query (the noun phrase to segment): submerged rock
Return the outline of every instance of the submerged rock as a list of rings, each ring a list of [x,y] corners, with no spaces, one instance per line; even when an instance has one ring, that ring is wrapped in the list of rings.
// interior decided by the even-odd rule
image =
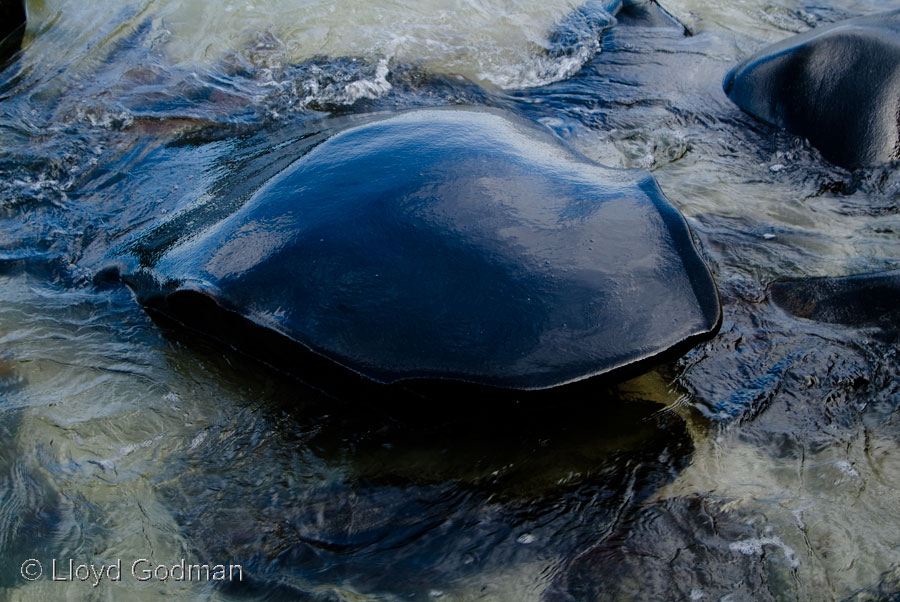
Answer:
[[[637,591],[641,599],[665,601],[700,600],[777,600],[782,592],[791,592],[790,571],[801,562],[795,551],[775,534],[761,532],[756,524],[765,522],[765,517],[730,508],[728,500],[696,496],[667,499],[637,507],[622,519],[619,525],[596,544],[575,557],[563,567],[556,581],[544,597],[545,602],[580,602],[633,599]]]
[[[808,139],[830,161],[840,166],[851,168],[885,162],[900,157],[900,130],[898,124],[900,109],[900,9],[886,13],[853,19],[818,28],[767,47],[737,65],[725,78],[724,88],[729,97],[744,110],[761,119]]]
[[[469,599],[470,586],[485,599],[498,599],[505,591],[492,576],[506,571],[537,578],[535,566],[567,555],[582,542],[613,526],[626,508],[646,499],[690,464],[694,448],[686,424],[675,412],[659,412],[659,402],[643,398],[648,390],[633,382],[628,387],[595,391],[579,403],[486,405],[479,399],[462,397],[453,404],[423,404],[407,411],[384,410],[383,404],[341,403],[323,399],[319,408],[304,404],[300,412],[276,406],[230,415],[193,447],[186,466],[175,465],[159,483],[159,492],[198,557],[227,558],[244,566],[246,579],[227,593],[270,600],[318,600],[317,593],[339,587],[356,593],[347,599],[428,601],[435,591],[447,592],[441,599]],[[220,471],[196,470],[224,457],[234,458]],[[223,378],[216,370],[234,370],[225,363],[219,368],[212,366],[207,378]],[[296,384],[284,378],[285,390],[296,391]],[[296,394],[285,394],[285,403],[296,404]]]
[[[622,0],[588,0],[560,21],[548,36],[549,45],[548,52],[551,56],[573,56],[589,51],[595,51],[604,32],[616,23],[614,15],[622,6]]]
[[[720,306],[712,278],[693,246],[686,223],[647,173],[604,168],[577,155],[544,131],[485,110],[421,110],[352,128],[321,143],[255,192],[237,212],[198,235],[183,231],[181,243],[158,254],[144,246],[143,266],[126,268],[125,277],[144,303],[175,314],[186,297],[212,299],[198,313],[219,308],[275,332],[370,379],[387,383],[408,379],[449,379],[519,389],[547,388],[620,369],[711,333],[719,326]],[[196,317],[177,315],[185,323]]]
[[[895,335],[900,324],[900,269],[886,272],[840,277],[815,278],[795,281],[774,282],[769,288],[769,294],[774,304],[795,316],[821,322],[859,327],[877,327]]]

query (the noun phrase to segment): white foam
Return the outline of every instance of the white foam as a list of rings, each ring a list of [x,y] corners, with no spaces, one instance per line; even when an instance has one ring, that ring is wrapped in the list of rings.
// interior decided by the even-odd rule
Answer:
[[[108,20],[109,15],[124,12],[146,12],[152,27],[147,43],[155,49],[161,49],[175,65],[203,67],[214,64],[238,49],[245,48],[250,55],[258,51],[255,42],[262,37],[280,41],[278,49],[262,49],[267,61],[297,64],[315,57],[356,57],[379,63],[379,71],[374,79],[355,82],[346,90],[349,97],[367,98],[381,94],[388,88],[386,67],[391,62],[420,65],[432,72],[461,75],[480,82],[508,88],[538,85],[568,77],[584,64],[597,48],[588,41],[571,55],[547,56],[548,36],[554,26],[581,4],[581,0],[568,0],[550,3],[533,0],[424,0],[414,3],[389,0],[361,3],[354,0],[262,0],[253,3],[233,1],[223,4],[194,0],[161,0],[146,7],[135,0],[114,0],[100,4],[73,4],[58,0],[49,0],[29,13],[29,30],[39,31],[52,23],[61,27],[90,28]]]
[[[754,538],[732,542],[728,548],[745,555],[762,555],[765,546],[772,546],[781,549],[785,557],[789,562],[792,568],[798,568],[801,564],[793,549],[776,536],[767,536],[769,537]]]

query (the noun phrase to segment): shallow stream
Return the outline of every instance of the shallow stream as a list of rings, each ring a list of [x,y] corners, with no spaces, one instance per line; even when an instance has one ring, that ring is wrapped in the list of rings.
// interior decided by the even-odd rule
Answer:
[[[544,600],[885,600],[900,593],[900,400],[897,339],[877,329],[817,323],[789,316],[768,301],[767,286],[778,279],[866,273],[900,266],[900,181],[895,164],[852,172],[831,166],[807,143],[746,116],[724,96],[720,81],[734,62],[770,42],[824,23],[895,7],[890,1],[670,0],[663,4],[688,30],[618,24],[603,35],[587,26],[560,53],[549,35],[580,3],[519,0],[231,1],[161,0],[90,3],[32,0],[23,47],[0,76],[0,600]],[[650,169],[669,199],[685,214],[719,286],[725,314],[720,334],[680,358],[624,383],[536,404],[450,402],[445,407],[411,408],[332,396],[219,345],[154,323],[125,287],[93,283],[108,254],[131,234],[187,209],[231,207],[314,140],[380,112],[453,104],[497,107],[544,125],[591,159],[610,166]],[[133,579],[130,566],[138,559],[170,567],[182,561],[242,566],[244,581]],[[83,581],[69,572],[68,559],[78,564],[122,565],[122,581]],[[39,559],[45,573],[31,583],[19,573],[25,560]]]

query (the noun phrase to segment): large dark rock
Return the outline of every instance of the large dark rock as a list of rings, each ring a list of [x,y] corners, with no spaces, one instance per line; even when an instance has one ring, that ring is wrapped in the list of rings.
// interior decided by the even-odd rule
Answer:
[[[721,316],[712,276],[695,250],[686,223],[647,173],[603,168],[570,151],[544,130],[482,110],[422,110],[351,128],[323,142],[266,183],[235,213],[199,234],[183,231],[180,243],[158,254],[144,246],[142,268],[126,267],[126,277],[142,301],[167,313],[187,297],[213,299],[199,313],[219,308],[290,339],[370,379],[386,383],[409,379],[449,379],[519,389],[547,388],[624,368],[716,331]]]
[[[849,169],[897,159],[900,154],[900,130],[897,125],[900,112],[900,9],[886,13],[853,19],[818,28],[765,48],[736,66],[725,78],[724,88],[729,97],[744,110],[761,119],[808,139],[831,162]]]

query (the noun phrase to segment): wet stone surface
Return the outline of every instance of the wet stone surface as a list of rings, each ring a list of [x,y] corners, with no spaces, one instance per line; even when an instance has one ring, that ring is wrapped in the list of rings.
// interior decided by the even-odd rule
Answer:
[[[160,251],[158,231],[175,228],[167,223],[123,244],[131,253],[112,253],[112,261],[126,261],[123,275],[144,302],[190,325],[196,321],[176,298],[192,294],[211,298],[217,306],[280,334],[364,376],[380,382],[436,378],[523,389],[544,389],[617,370],[715,332],[720,316],[718,297],[709,273],[694,248],[685,223],[646,173],[607,169],[578,156],[542,131],[496,111],[415,111],[344,131],[326,140],[266,183],[236,213],[202,231],[197,223]]]
[[[764,49],[737,65],[726,77],[723,85],[730,98],[743,109],[763,120],[808,138],[831,162],[849,168],[878,164],[900,158],[900,131],[897,124],[898,105],[897,92],[900,87],[900,10],[847,20],[817,28]]]

